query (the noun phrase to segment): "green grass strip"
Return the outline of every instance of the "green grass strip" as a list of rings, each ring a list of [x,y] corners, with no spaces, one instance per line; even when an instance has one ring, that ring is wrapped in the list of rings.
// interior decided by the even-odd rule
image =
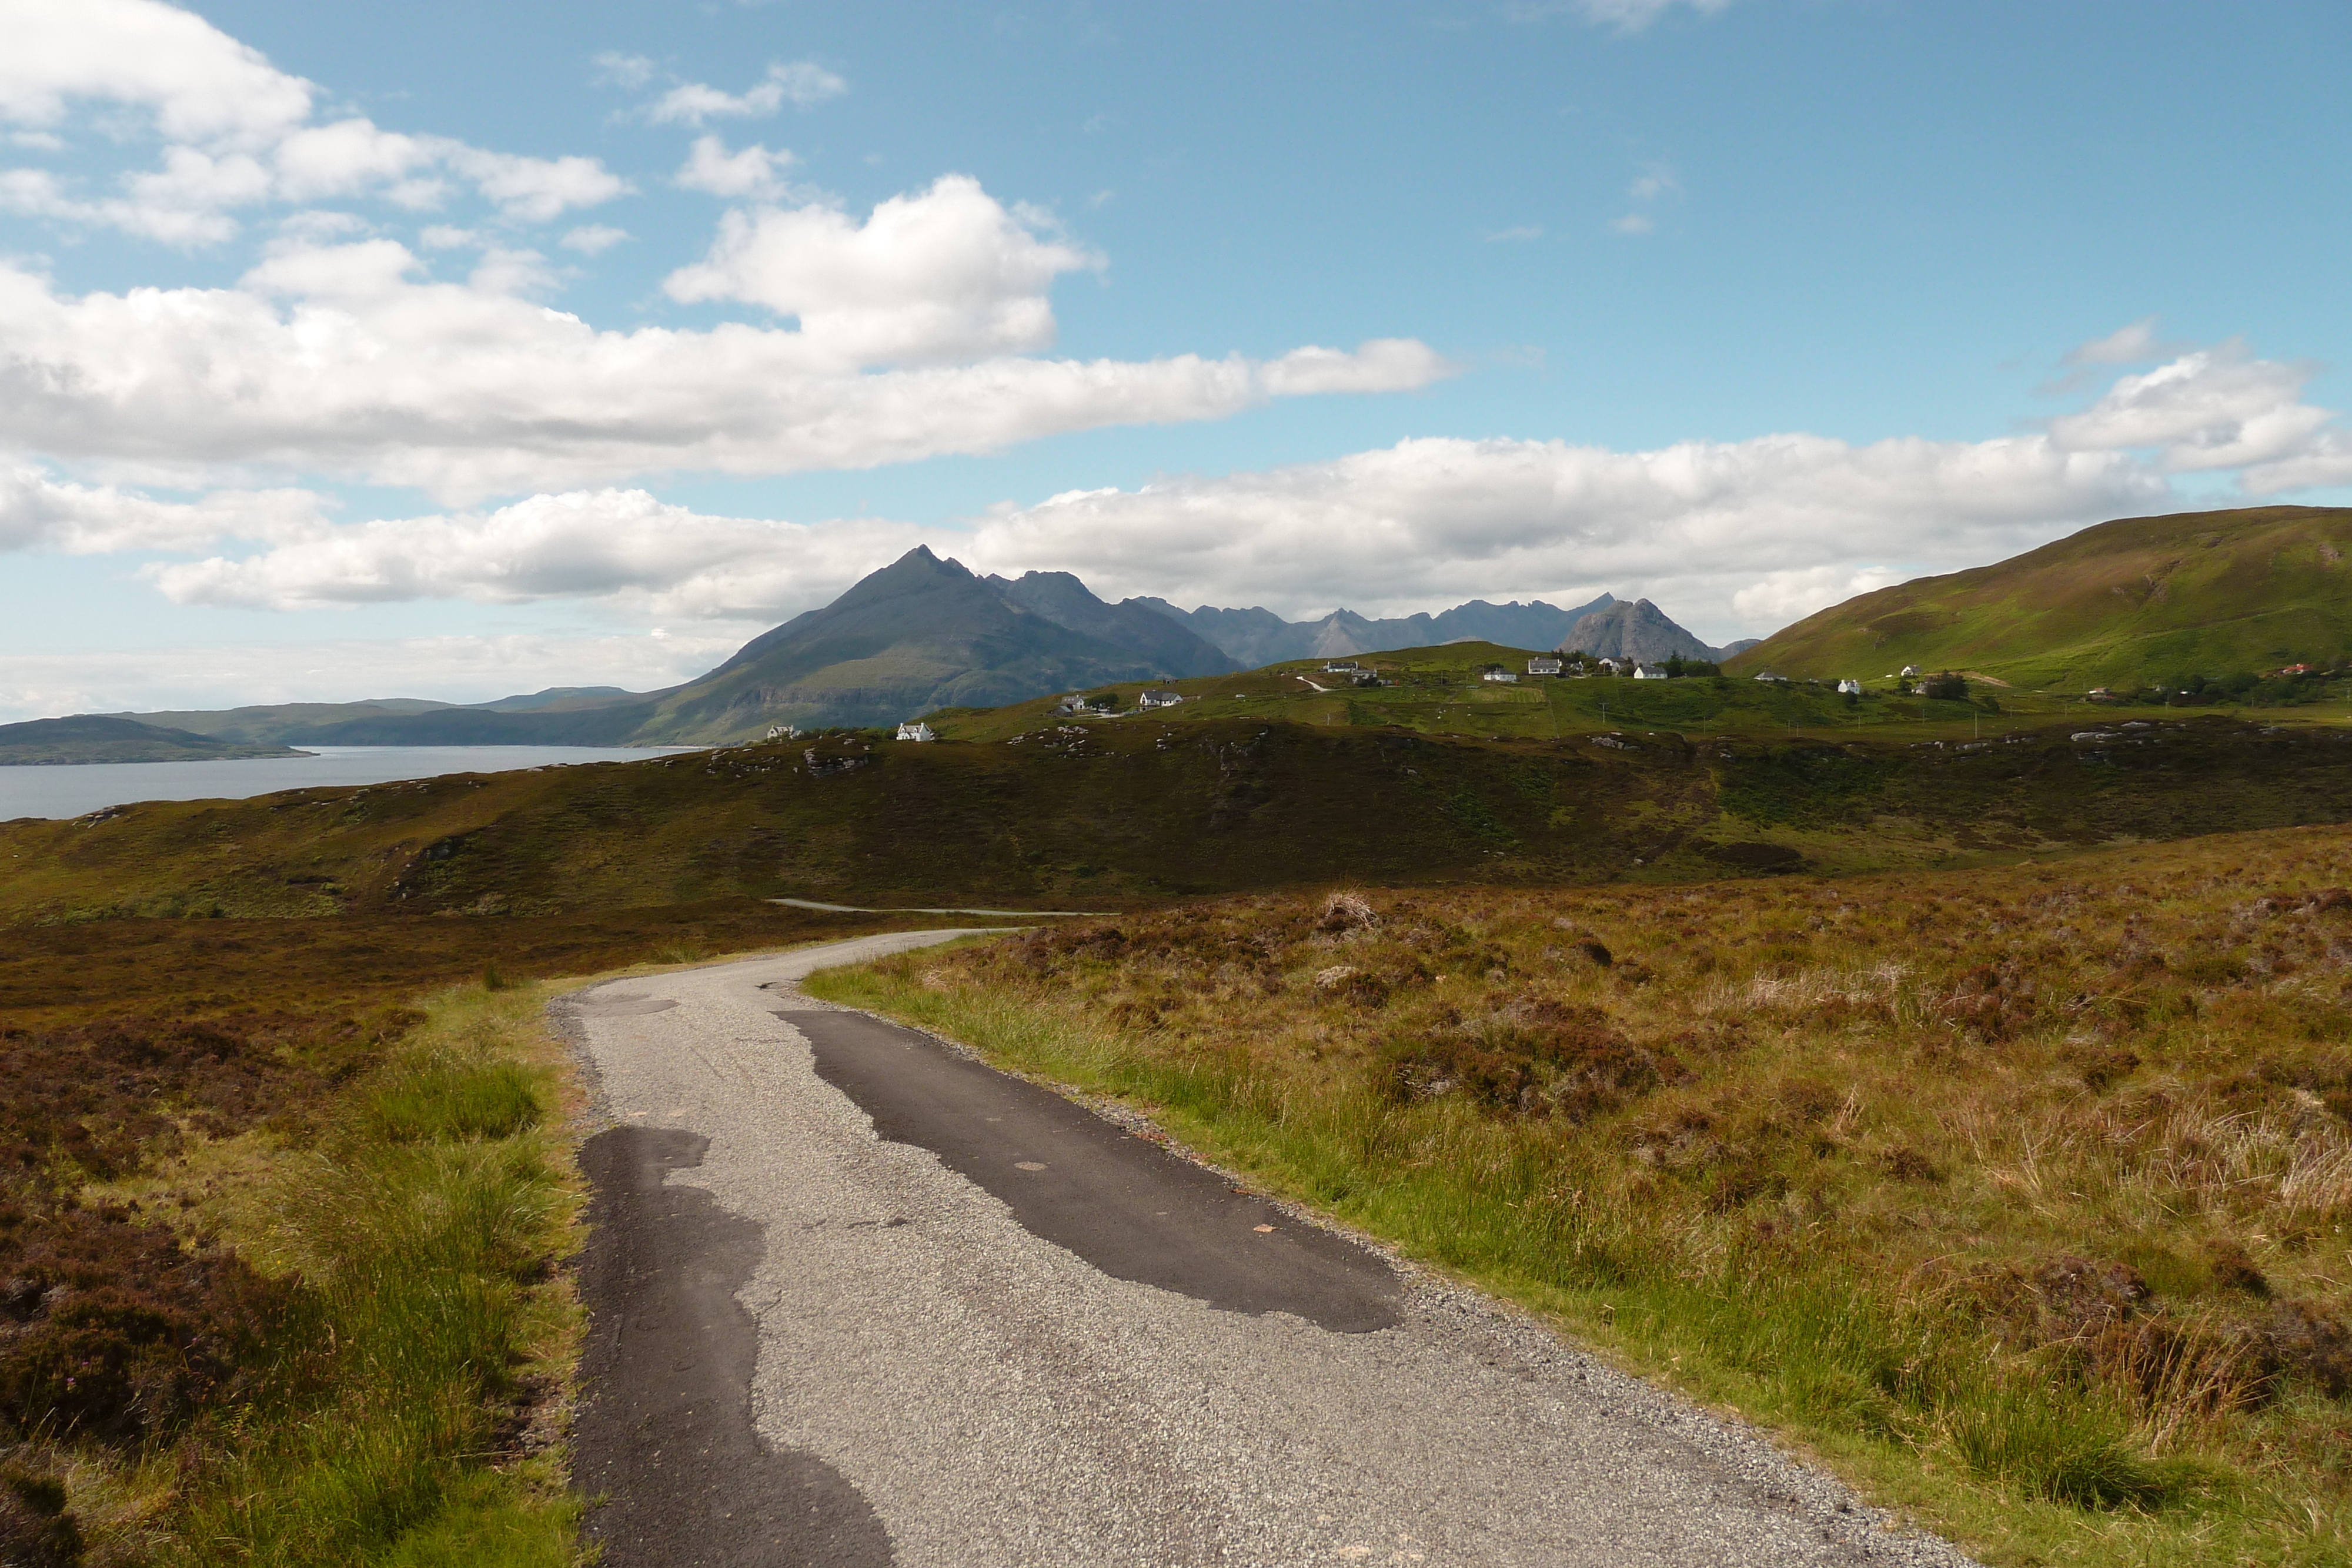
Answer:
[[[470,1568],[557,1568],[576,1562],[578,1505],[566,1490],[559,1446],[524,1440],[518,1430],[560,1397],[579,1313],[554,1264],[572,1249],[581,1199],[562,1129],[562,1082],[542,1029],[543,987],[452,989],[425,1002],[425,1021],[347,1096],[336,1123],[312,1148],[282,1155],[265,1176],[267,1196],[239,1247],[264,1267],[296,1272],[305,1287],[277,1338],[263,1392],[200,1458],[173,1560],[193,1564],[464,1564]]]

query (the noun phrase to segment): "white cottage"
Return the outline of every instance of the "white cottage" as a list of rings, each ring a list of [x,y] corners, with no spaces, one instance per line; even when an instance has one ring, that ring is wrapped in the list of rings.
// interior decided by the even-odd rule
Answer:
[[[930,742],[937,738],[934,731],[926,724],[919,720],[902,723],[898,728],[896,737],[898,741]]]
[[[1561,674],[1563,666],[1562,659],[1551,656],[1539,656],[1528,660],[1527,674],[1532,676],[1556,676]]]

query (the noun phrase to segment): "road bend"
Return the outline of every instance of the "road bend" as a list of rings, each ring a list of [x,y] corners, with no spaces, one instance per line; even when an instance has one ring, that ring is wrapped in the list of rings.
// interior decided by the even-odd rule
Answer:
[[[1751,1433],[1609,1369],[1519,1314],[1460,1287],[1416,1274],[1087,1110],[909,1030],[806,998],[795,984],[811,972],[959,936],[936,930],[881,936],[600,986],[558,1005],[593,1073],[600,1126],[583,1149],[593,1197],[581,1281],[591,1320],[574,1469],[607,1567],[1014,1568],[1370,1563],[1537,1565],[1967,1563],[1940,1540],[1906,1532]]]

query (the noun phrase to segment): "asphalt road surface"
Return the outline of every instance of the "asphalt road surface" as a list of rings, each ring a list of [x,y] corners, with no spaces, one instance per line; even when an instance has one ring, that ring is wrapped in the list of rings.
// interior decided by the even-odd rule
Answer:
[[[594,1190],[582,1283],[592,1319],[575,1470],[607,1568],[811,1564],[829,1568],[1105,1568],[1108,1565],[1392,1563],[1519,1565],[1966,1563],[1943,1542],[1903,1531],[1753,1435],[1600,1365],[1516,1312],[1391,1263],[1116,1124],[912,1032],[800,997],[793,983],[815,968],[946,938],[934,931],[878,937],[599,987],[559,1006],[594,1075],[601,1122],[583,1156]]]

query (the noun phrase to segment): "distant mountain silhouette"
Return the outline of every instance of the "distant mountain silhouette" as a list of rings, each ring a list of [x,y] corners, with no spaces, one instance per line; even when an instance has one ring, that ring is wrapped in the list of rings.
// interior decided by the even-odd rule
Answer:
[[[1223,673],[1241,667],[1213,645],[1137,603],[1107,605],[1071,574],[1032,572],[1018,580],[982,577],[920,547],[856,583],[837,599],[754,638],[714,671],[677,687],[638,695],[604,688],[562,688],[468,706],[416,703],[326,706],[275,710],[173,716],[184,727],[324,745],[719,743],[757,737],[776,724],[813,727],[889,724],[942,706],[993,706],[1055,691]]]
[[[115,716],[77,716],[0,725],[0,766],[152,762],[297,756],[303,754],[278,747],[228,741],[177,728],[158,727]]]
[[[469,706],[397,698],[140,716],[228,741],[279,745],[706,744],[753,739],[777,725],[863,727],[895,723],[941,707],[992,707],[1055,692],[1222,674],[1295,658],[1339,657],[1470,640],[1535,650],[1555,646],[1577,626],[1637,610],[1684,639],[1694,657],[1713,654],[1647,605],[1625,606],[1606,595],[1582,607],[1475,601],[1441,612],[1376,621],[1342,609],[1312,622],[1289,622],[1264,609],[1181,609],[1156,598],[1106,602],[1067,571],[984,577],[921,546],[858,581],[835,601],[761,634],[709,674],[673,688],[635,695],[609,687],[562,687]]]
[[[1654,603],[1646,599],[1634,601],[1615,601],[1580,618],[1555,646],[1561,652],[1582,652],[1599,656],[1656,663],[1674,657],[1716,662],[1730,656],[1748,642],[1721,650],[1707,644],[1662,613]]]
[[[1068,574],[1032,574],[1017,582],[979,578],[960,563],[920,547],[853,586],[837,600],[756,638],[712,673],[666,695],[635,739],[656,742],[759,734],[769,724],[859,725],[891,723],[941,706],[994,706],[1059,690],[1226,670],[1234,667],[1202,640],[1102,602]]]
[[[1149,608],[1180,623],[1249,668],[1297,658],[1337,657],[1473,640],[1531,649],[1551,648],[1582,615],[1614,601],[1607,593],[1588,604],[1566,610],[1543,602],[1495,604],[1476,600],[1433,615],[1427,613],[1375,621],[1342,608],[1315,622],[1290,622],[1263,608],[1224,609],[1203,606],[1188,612],[1162,599],[1145,597],[1123,602]]]
[[[1093,594],[1076,575],[1066,572],[1030,571],[1016,580],[992,576],[984,580],[1012,602],[1066,628],[1157,662],[1159,674],[1177,677],[1223,674],[1247,667],[1194,632],[1181,625],[1171,625],[1142,600],[1130,599],[1111,606]]]

